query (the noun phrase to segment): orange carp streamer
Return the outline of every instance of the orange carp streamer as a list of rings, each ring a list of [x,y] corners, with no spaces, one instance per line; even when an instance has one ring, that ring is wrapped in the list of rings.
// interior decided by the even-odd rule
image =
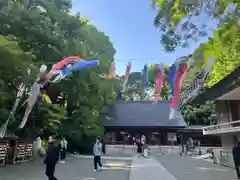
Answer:
[[[164,65],[162,64],[158,65],[154,65],[155,68],[156,66],[156,74],[155,87],[154,96],[155,94],[155,99],[153,100],[153,104],[156,104],[158,101],[161,94],[162,88],[163,88],[164,76],[165,78]]]
[[[116,73],[115,62],[112,62],[110,67],[109,74],[105,75],[107,74],[102,74],[98,75],[99,77],[105,80],[111,80],[115,78],[116,77]]]

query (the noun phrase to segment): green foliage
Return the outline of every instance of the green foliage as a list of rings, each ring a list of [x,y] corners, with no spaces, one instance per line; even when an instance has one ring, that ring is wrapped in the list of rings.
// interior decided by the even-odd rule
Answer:
[[[96,74],[103,73],[108,73],[110,65],[114,58],[115,50],[108,36],[101,32],[85,18],[74,14],[70,14],[71,0],[54,0],[50,1],[40,0],[0,0],[0,58],[1,56],[0,69],[1,76],[0,83],[0,101],[1,123],[6,119],[14,102],[17,90],[16,87],[22,80],[29,89],[36,77],[41,64],[46,64],[50,67],[60,59],[69,56],[76,55],[86,59],[97,59],[101,61],[99,66],[76,72],[59,83],[51,86],[46,89],[47,94],[49,94],[53,104],[45,104],[38,102],[30,115],[25,129],[28,135],[34,136],[43,131],[68,136],[76,142],[81,142],[88,138],[92,139],[99,135],[103,134],[104,130],[100,122],[100,113],[103,107],[108,104],[114,103],[114,92],[116,87],[114,81],[103,81]],[[11,122],[10,126],[10,130],[16,131],[24,112],[24,107],[19,107],[15,116],[16,120]]]
[[[58,128],[63,120],[64,120],[63,117],[65,117],[66,113],[65,109],[59,105],[57,104],[53,104],[39,103],[37,109],[36,113],[35,113],[33,118],[35,122],[35,128],[38,129],[43,129],[56,135]]]
[[[230,0],[220,0],[214,1],[210,0],[202,1],[197,1],[188,0],[184,1],[180,0],[152,0],[152,4],[153,8],[158,12],[154,20],[154,25],[162,31],[161,41],[167,51],[173,51],[180,46],[184,47],[188,47],[190,41],[198,41],[200,37],[206,36],[209,32],[208,21],[201,21],[200,18],[203,18],[219,20],[219,26],[225,26],[226,20],[234,22],[236,25],[236,22],[239,18],[239,7],[240,5],[238,1]],[[229,6],[231,3],[235,3],[236,7],[235,10],[232,5],[230,9]],[[200,20],[195,20],[198,18]],[[198,23],[195,22],[198,21]]]
[[[123,97],[127,100],[132,100],[130,101],[137,100],[146,100],[148,97],[148,95],[143,86],[142,79],[142,73],[140,72],[131,72],[130,75],[129,75],[127,92],[123,94]]]
[[[183,116],[186,122],[190,125],[210,125],[212,122],[213,124],[215,119],[214,116],[216,115],[215,110],[215,104],[212,102],[208,102],[201,105],[188,105],[184,106],[181,110]]]
[[[239,45],[240,36],[239,35],[236,30],[236,25],[233,24],[233,25],[229,27],[229,24],[226,24],[214,32],[214,36],[213,38],[209,38],[209,41],[201,44],[195,51],[194,54],[202,54],[202,57],[198,58],[196,58],[196,62],[198,62],[198,64],[196,64],[195,69],[200,69],[210,56],[214,57],[215,58],[215,62],[212,69],[209,77],[206,83],[206,86],[211,87],[234,70],[236,68],[240,66]],[[229,34],[229,31],[233,31],[232,32],[232,34]],[[223,39],[224,36],[226,36],[226,39]],[[227,29],[229,28],[231,29],[229,30]]]
[[[239,31],[240,29],[239,16],[240,18],[239,9],[240,5],[239,1],[231,0],[217,0],[215,5],[214,1],[209,0],[205,1],[194,1],[188,0],[184,1],[180,0],[152,0],[152,7],[158,12],[154,20],[154,25],[161,30],[161,42],[165,48],[166,51],[173,51],[179,47],[188,47],[189,42],[197,42],[202,37],[207,35],[210,31],[208,21],[203,21],[196,23],[196,19],[203,17],[203,14],[210,19],[218,21],[218,27],[213,33],[213,37],[209,38],[207,42],[203,43],[194,51],[193,56],[195,60],[194,67],[190,69],[185,78],[183,84],[183,89],[189,86],[195,77],[196,73],[203,67],[209,57],[215,57],[215,62],[208,78],[205,84],[205,87],[211,87],[234,70],[236,68],[240,66],[239,45],[240,35]],[[196,106],[188,105],[183,107],[182,112],[186,120],[191,124],[208,124],[214,114],[214,104],[209,102]],[[235,3],[235,8],[229,4]]]
[[[211,116],[215,115],[215,104],[212,102],[207,102],[201,105],[197,105],[191,106],[193,105],[187,105],[181,108],[181,111],[184,118],[187,123],[191,125],[208,125],[214,118]],[[164,100],[169,100],[169,91],[170,87],[168,83],[169,66],[165,65],[165,75],[164,86],[161,93],[161,98]],[[195,77],[196,73],[200,70],[198,66],[192,68],[190,72],[188,72],[184,80],[183,85],[183,90],[188,87]],[[155,72],[153,68],[149,68],[149,83],[152,88],[154,88],[155,84]]]
[[[32,79],[32,77],[28,75],[27,70],[29,68],[33,69],[33,71],[35,67],[33,61],[34,57],[31,52],[25,52],[19,47],[18,43],[15,38],[10,36],[4,37],[5,36],[0,36],[0,53],[1,57],[0,66],[0,89],[0,108],[1,114],[0,121],[2,124],[4,120],[7,119],[9,112],[11,109],[16,96],[17,88],[20,82],[24,81],[25,83],[29,83]]]
[[[129,76],[127,93],[126,91],[123,95],[123,96],[125,100],[132,100],[130,101],[139,100],[147,100],[151,99],[151,97],[154,91],[155,83],[156,72],[154,67],[150,66],[148,72],[148,90],[145,90],[143,84],[142,79],[142,72],[131,72]],[[167,65],[164,66],[165,71],[164,86],[161,92],[161,99],[164,100],[168,100],[169,95],[169,91],[168,76],[169,66]]]

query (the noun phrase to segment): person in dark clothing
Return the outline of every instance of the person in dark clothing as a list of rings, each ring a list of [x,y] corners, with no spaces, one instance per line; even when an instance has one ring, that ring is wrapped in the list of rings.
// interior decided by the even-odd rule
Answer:
[[[142,144],[140,141],[135,140],[134,142],[136,143],[137,147],[137,152],[140,158],[140,156],[141,156],[143,151]]]
[[[46,176],[47,176],[49,180],[57,180],[57,179],[54,175],[56,165],[59,159],[59,155],[60,151],[59,147],[56,143],[55,140],[51,139],[49,139],[49,145],[47,150],[45,159],[44,160],[44,164],[46,164]]]
[[[102,153],[105,154],[106,154],[106,145],[104,141],[103,140],[101,141],[102,145]]]
[[[240,179],[240,173],[239,169],[240,163],[240,142],[239,142],[233,147],[232,151],[233,157],[234,162],[237,175],[237,179]]]

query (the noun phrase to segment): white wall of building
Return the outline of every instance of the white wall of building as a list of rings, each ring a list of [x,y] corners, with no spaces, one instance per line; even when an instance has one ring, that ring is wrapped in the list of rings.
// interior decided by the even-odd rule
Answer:
[[[230,111],[231,112],[229,108],[228,103],[227,101],[216,101],[216,108],[217,118],[217,122],[218,124],[227,123],[231,121],[231,115]]]
[[[217,120],[217,124],[221,124],[231,122],[232,120],[231,112],[230,108],[229,103],[228,101],[220,100],[218,101],[216,101],[216,106]],[[222,134],[221,136],[222,148],[225,150],[231,150],[235,143],[234,140],[234,135],[230,134]]]

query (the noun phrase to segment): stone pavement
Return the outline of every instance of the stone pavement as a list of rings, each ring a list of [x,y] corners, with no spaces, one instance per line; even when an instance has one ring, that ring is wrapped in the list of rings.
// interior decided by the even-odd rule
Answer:
[[[178,180],[231,180],[235,180],[236,178],[236,174],[234,169],[211,163],[212,162],[207,162],[203,160],[195,159],[191,157],[185,156],[155,156],[155,157],[162,166]],[[167,180],[169,179],[164,179]]]
[[[56,170],[56,176],[61,180],[156,180],[160,179],[167,180],[232,180],[236,179],[234,169],[228,168],[208,162],[202,160],[194,159],[190,157],[174,155],[156,155],[149,158],[123,157],[103,157],[103,170],[100,172],[93,172],[93,160],[91,156],[82,156],[72,155],[67,158],[67,164],[58,164]],[[30,163],[14,165],[9,165],[9,166],[0,168],[0,180],[46,180],[45,172],[45,168],[41,161],[28,162]]]
[[[169,180],[176,180],[176,178],[171,175],[155,158],[135,158],[132,163],[132,166],[129,178],[129,180],[156,180],[162,178],[160,179]]]
[[[103,171],[99,172],[93,172],[93,160],[88,158],[80,158],[82,157],[77,158],[72,156],[67,158],[66,164],[58,164],[56,168],[56,177],[60,180],[128,180],[130,170],[131,160],[120,160],[108,159],[102,161],[104,166]],[[0,180],[45,180],[47,179],[44,173],[45,169],[44,165],[39,161],[34,161],[36,162],[31,162],[23,164],[14,165],[10,165],[5,167],[0,168]]]
[[[112,156],[106,155],[108,156],[103,156],[102,159],[111,160],[111,159],[114,160],[112,159],[117,160],[131,160],[131,161],[135,158],[133,157],[128,157],[130,156],[126,157],[128,156],[124,157],[116,156]],[[93,159],[93,156],[91,155],[72,155],[70,156],[80,158],[87,159]]]
[[[155,180],[159,179],[170,180],[225,180],[232,180],[236,179],[236,175],[234,169],[229,168],[218,165],[208,162],[201,160],[194,159],[190,157],[182,156],[172,156],[167,155],[163,156],[158,156],[147,158],[135,158],[132,162],[132,166],[129,178],[129,180]]]

